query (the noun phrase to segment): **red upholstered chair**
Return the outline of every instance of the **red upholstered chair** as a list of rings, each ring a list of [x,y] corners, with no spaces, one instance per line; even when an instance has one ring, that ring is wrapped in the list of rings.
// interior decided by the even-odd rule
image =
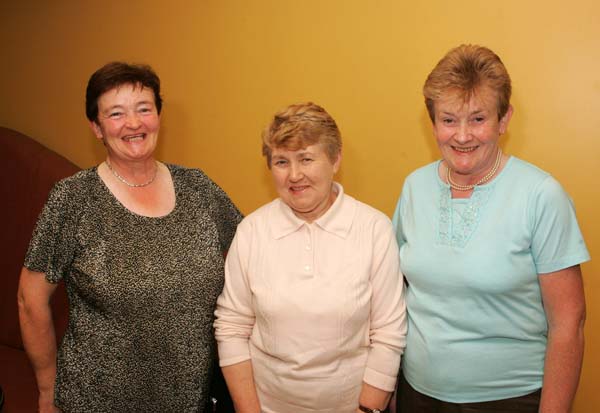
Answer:
[[[27,136],[10,129],[0,127],[0,216],[3,221],[0,233],[0,320],[0,385],[3,389],[5,400],[3,413],[25,413],[37,411],[37,391],[35,378],[22,344],[18,319],[17,300],[17,290],[19,275],[30,238],[37,218],[46,200],[49,191],[57,181],[78,171],[78,167],[63,157],[43,146]],[[67,325],[68,315],[67,299],[64,288],[61,284],[53,298],[53,307],[57,337],[61,338]]]

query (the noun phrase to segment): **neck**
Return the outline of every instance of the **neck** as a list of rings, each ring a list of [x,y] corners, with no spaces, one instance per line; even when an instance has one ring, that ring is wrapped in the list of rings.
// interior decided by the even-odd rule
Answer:
[[[452,189],[460,191],[470,191],[476,186],[487,183],[494,177],[498,170],[501,163],[502,157],[502,152],[500,148],[498,149],[497,155],[494,163],[485,175],[474,181],[474,183],[466,184],[459,184],[453,181],[452,176],[452,172],[448,164],[446,164],[447,172],[447,182],[451,187]]]
[[[106,164],[112,175],[119,181],[129,187],[137,188],[148,186],[154,182],[158,172],[158,164],[153,158],[143,162],[133,163],[129,163],[117,162],[116,166],[111,157],[107,157]]]
[[[332,184],[331,191],[325,203],[319,206],[312,211],[308,212],[299,212],[292,209],[292,210],[297,217],[300,218],[310,224],[325,214],[331,207],[334,203],[338,195],[338,191],[334,184]]]

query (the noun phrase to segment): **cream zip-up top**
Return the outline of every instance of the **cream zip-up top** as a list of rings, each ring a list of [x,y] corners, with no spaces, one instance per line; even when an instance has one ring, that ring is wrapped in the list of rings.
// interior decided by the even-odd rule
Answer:
[[[338,193],[335,202],[325,214],[310,224],[295,216],[292,210],[278,198],[248,216],[240,223],[226,260],[225,287],[217,302],[215,327],[221,367],[251,359],[262,412],[267,413],[355,413],[363,381],[386,391],[394,391],[401,355],[405,346],[406,320],[402,275],[400,271],[398,249],[390,221],[384,214],[344,194],[342,186],[336,183],[334,188]]]

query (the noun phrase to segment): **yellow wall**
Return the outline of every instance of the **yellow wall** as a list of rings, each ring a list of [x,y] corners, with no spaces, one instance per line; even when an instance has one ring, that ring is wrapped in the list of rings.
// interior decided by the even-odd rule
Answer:
[[[84,90],[88,75],[107,61],[118,59],[152,64],[163,80],[165,101],[159,158],[168,161],[205,169],[246,213],[275,196],[260,151],[259,133],[274,111],[291,102],[312,100],[322,105],[336,118],[344,136],[344,159],[340,179],[350,194],[390,214],[406,174],[437,157],[420,90],[427,73],[448,49],[465,41],[489,46],[502,57],[513,79],[515,114],[504,142],[504,149],[553,173],[573,196],[587,244],[596,261],[584,265],[588,311],[586,354],[582,381],[574,412],[600,412],[600,302],[593,299],[600,294],[600,228],[595,211],[600,200],[600,3],[596,0],[416,1],[294,0],[118,1],[21,0],[0,2],[0,124],[27,133],[85,168],[101,161],[103,150],[88,129],[84,114]]]

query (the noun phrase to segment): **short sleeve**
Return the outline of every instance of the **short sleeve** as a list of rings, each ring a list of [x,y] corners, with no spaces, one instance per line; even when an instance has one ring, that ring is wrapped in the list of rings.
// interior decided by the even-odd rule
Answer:
[[[221,247],[224,254],[228,250],[235,234],[237,226],[241,221],[243,216],[227,195],[217,184],[210,180],[211,188],[215,202],[212,203],[210,207],[211,213],[217,226]]]
[[[554,272],[589,260],[590,258],[578,224],[573,203],[561,186],[553,177],[549,176],[536,189],[533,199],[533,204],[530,210],[530,218],[533,223],[531,249],[538,274]]]
[[[72,198],[65,182],[61,181],[54,186],[50,193],[47,201],[38,219],[26,254],[24,266],[30,270],[44,273],[48,282],[57,283],[68,273],[76,251],[76,239],[75,235],[77,215],[74,210]]]

